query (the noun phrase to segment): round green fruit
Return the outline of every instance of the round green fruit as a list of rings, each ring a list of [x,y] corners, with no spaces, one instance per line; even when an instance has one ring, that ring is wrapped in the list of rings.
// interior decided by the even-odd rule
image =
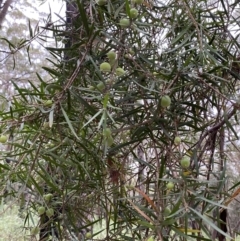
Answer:
[[[168,95],[166,95],[162,97],[161,100],[161,105],[164,109],[165,108],[169,107],[171,103],[171,99],[170,98]]]
[[[43,196],[43,197],[46,202],[50,202],[53,197],[53,194],[50,193]]]
[[[105,86],[103,82],[99,82],[97,85],[97,89],[101,91],[105,89]]]
[[[134,3],[138,4],[142,4],[144,0],[133,0]]]
[[[92,234],[89,232],[85,234],[85,238],[88,239],[92,238]]]
[[[134,8],[130,9],[130,17],[132,18],[136,18],[139,14],[138,10]]]
[[[109,84],[112,84],[113,81],[111,79],[108,79],[104,82],[108,85]]]
[[[46,210],[46,214],[48,217],[49,218],[53,216],[54,214],[54,210],[51,208],[50,208]]]
[[[111,136],[107,137],[106,140],[107,144],[109,147],[113,145],[114,141],[113,137]]]
[[[0,138],[0,143],[6,143],[7,141],[7,136],[3,135],[1,135]]]
[[[105,62],[103,62],[100,66],[100,70],[103,72],[110,72],[111,71],[111,67],[109,63]]]
[[[111,129],[109,128],[107,128],[103,130],[103,135],[107,137],[110,137],[112,132],[111,133]]]
[[[43,215],[44,214],[46,210],[45,211],[45,207],[42,206],[38,208],[38,213],[39,215]]]
[[[49,122],[44,122],[43,125],[44,130],[45,129],[49,128]]]
[[[148,238],[147,241],[154,241],[154,238],[152,236]]]
[[[177,135],[174,139],[174,144],[176,145],[180,145],[181,141],[181,138],[178,136]]]
[[[133,49],[131,48],[128,50],[131,55],[134,55],[135,53]]]
[[[174,183],[172,182],[168,182],[166,186],[168,190],[172,190],[174,187]]]
[[[170,208],[166,207],[163,212],[163,214],[165,217],[169,216],[171,212]]]
[[[126,18],[122,18],[119,23],[121,27],[126,28],[128,28],[130,25],[130,20]]]
[[[96,88],[94,86],[90,85],[88,86],[89,90],[94,90]]]
[[[106,4],[107,2],[107,0],[98,0],[97,3],[99,6],[102,6]]]
[[[31,235],[37,235],[38,234],[40,230],[39,227],[35,227],[31,229]]]
[[[116,74],[117,76],[121,76],[125,74],[125,70],[119,67],[116,69]]]
[[[53,100],[48,100],[44,101],[43,105],[44,103],[44,106],[51,106],[53,102],[51,101]]]
[[[116,58],[116,53],[113,51],[109,51],[107,54],[108,58],[112,60],[115,60]]]
[[[190,165],[190,157],[186,156],[184,156],[180,161],[181,167],[184,168],[188,168]]]

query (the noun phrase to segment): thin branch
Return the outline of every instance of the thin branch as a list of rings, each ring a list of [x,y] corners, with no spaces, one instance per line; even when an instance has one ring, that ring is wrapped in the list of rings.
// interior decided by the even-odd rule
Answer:
[[[7,13],[9,7],[13,0],[7,0],[3,6],[3,7],[0,13],[0,29],[1,27],[1,26],[3,22],[3,20],[4,20]]]
[[[186,10],[189,17],[192,21],[197,31],[197,34],[200,47],[200,50],[203,51],[203,46],[202,39],[199,27],[198,28],[198,24],[194,18],[192,14],[190,9],[186,3],[185,0],[182,1],[182,2]]]

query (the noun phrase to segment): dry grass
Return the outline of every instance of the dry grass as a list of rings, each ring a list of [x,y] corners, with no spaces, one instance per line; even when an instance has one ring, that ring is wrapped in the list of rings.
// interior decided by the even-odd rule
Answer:
[[[23,226],[24,224],[24,219],[20,218],[18,214],[18,207],[15,205],[11,205],[1,204],[0,207],[0,213],[1,217],[0,222],[0,241],[14,241],[18,240],[19,241],[25,241],[30,240],[29,231],[28,233],[24,232]]]
[[[0,207],[0,213],[1,217],[0,222],[0,241],[25,241],[36,240],[38,239],[33,239],[29,234],[29,232],[24,231],[23,227],[24,223],[24,219],[19,217],[18,213],[18,208],[15,204],[11,205],[1,204]],[[104,240],[105,236],[105,226],[104,221],[101,225],[97,223],[94,227],[94,233],[96,233],[102,230],[104,231],[94,237],[100,240]],[[37,217],[33,218],[32,222],[25,225],[25,226],[30,227],[31,227],[35,226],[33,222],[37,223]],[[240,237],[234,240],[236,241],[240,241]]]

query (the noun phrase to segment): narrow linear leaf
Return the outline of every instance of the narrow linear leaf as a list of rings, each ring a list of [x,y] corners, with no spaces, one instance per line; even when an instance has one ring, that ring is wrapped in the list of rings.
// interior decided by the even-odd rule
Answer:
[[[69,127],[72,132],[77,139],[79,139],[79,138],[76,133],[69,118],[68,117],[67,113],[65,111],[61,105],[61,109],[66,121],[67,121]]]
[[[228,234],[224,232],[218,227],[210,220],[205,216],[200,213],[194,209],[190,207],[189,208],[190,210],[198,216],[206,223],[218,232],[222,234],[226,237],[230,239],[231,241],[232,237],[228,235]]]

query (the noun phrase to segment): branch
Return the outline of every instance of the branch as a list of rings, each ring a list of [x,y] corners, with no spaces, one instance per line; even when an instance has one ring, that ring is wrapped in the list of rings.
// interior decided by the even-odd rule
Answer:
[[[7,13],[7,11],[9,7],[13,0],[6,0],[6,2],[4,4],[2,9],[0,13],[0,29],[2,24],[2,23]]]

